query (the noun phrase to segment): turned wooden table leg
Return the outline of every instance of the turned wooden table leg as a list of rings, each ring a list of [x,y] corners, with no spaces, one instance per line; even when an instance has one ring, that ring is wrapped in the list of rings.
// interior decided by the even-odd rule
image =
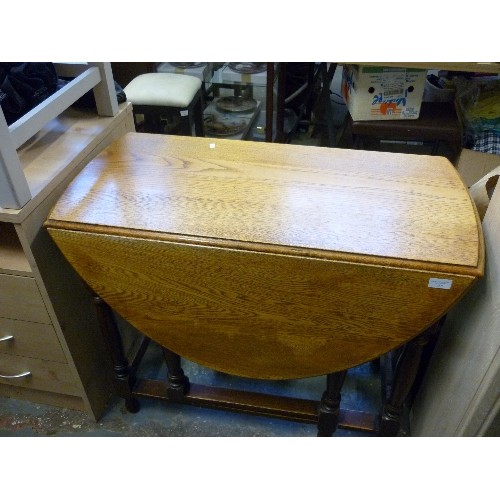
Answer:
[[[346,370],[327,375],[327,386],[326,390],[323,394],[318,411],[318,431],[317,435],[321,437],[330,436],[335,432],[338,424],[340,409],[341,391],[347,372]]]
[[[421,358],[415,380],[406,399],[405,403],[410,409],[412,406],[415,398],[419,390],[428,367],[433,353],[441,332],[441,331],[446,319],[446,314],[442,318],[435,323],[427,330],[429,339],[423,349]]]
[[[114,379],[114,385],[116,394],[125,399],[125,405],[128,411],[134,413],[138,412],[140,407],[137,399],[133,397],[131,392],[135,382],[135,378],[131,373],[128,361],[125,355],[121,336],[113,314],[110,308],[106,302],[98,296],[94,296],[93,300],[96,308],[101,329],[104,340],[113,363]]]
[[[416,378],[421,362],[423,350],[440,325],[439,321],[416,338],[406,344],[396,364],[391,390],[388,400],[384,405],[380,421],[379,436],[396,436],[401,428],[401,419],[405,401]]]
[[[181,366],[181,360],[180,356],[165,348],[163,348],[163,353],[165,361],[167,365],[168,373],[167,375],[168,379],[168,385],[167,392],[169,399],[174,400],[181,401],[189,391],[190,383]]]

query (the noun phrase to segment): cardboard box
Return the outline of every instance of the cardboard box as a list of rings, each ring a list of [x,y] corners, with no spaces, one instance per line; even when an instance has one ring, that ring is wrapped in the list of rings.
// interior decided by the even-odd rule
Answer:
[[[463,148],[455,166],[468,188],[491,171],[500,165],[500,155],[479,152],[464,148]]]
[[[397,68],[351,65],[344,65],[341,86],[344,99],[353,121],[413,119],[418,119],[424,91],[427,72],[425,69]]]

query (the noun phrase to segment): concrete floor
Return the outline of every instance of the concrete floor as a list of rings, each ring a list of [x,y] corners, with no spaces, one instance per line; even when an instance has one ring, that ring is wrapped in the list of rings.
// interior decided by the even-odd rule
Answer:
[[[105,415],[97,423],[83,412],[6,398],[0,398],[0,436],[30,436],[89,437],[93,436],[114,437],[132,436],[137,437],[259,437],[315,437],[317,429],[315,425],[216,410],[142,399],[140,412],[133,414],[128,412],[119,398],[113,398]],[[325,388],[325,376],[289,381],[259,381],[230,376],[204,368],[194,363],[183,361],[184,371],[193,383],[219,386],[234,389],[264,392],[277,395],[319,400]],[[349,371],[342,392],[342,408],[373,413],[380,412],[380,383],[378,366],[368,363]],[[138,375],[149,378],[161,378],[167,375],[159,347],[153,344],[147,351]],[[366,437],[370,434],[339,429],[335,434],[336,437]]]

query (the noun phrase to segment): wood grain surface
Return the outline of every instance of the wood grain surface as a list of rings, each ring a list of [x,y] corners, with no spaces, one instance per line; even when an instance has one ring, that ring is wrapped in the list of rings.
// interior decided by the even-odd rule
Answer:
[[[138,134],[132,133],[115,142],[81,172],[58,202],[45,225],[64,255],[88,284],[126,320],[157,342],[184,357],[223,372],[257,378],[282,379],[314,376],[345,369],[372,359],[410,340],[444,314],[483,273],[484,255],[480,225],[468,192],[453,166],[445,158],[199,138]],[[452,280],[450,289],[429,287],[431,278]]]
[[[50,219],[80,224],[106,226],[112,234],[119,229],[152,231],[176,236],[179,241],[192,236],[235,242],[332,251],[360,255],[477,267],[479,256],[478,225],[467,189],[451,164],[445,158],[288,145],[130,133],[114,143],[88,165],[66,192],[51,214]]]
[[[224,372],[256,378],[281,379],[319,375],[351,367],[376,357],[407,341],[428,326],[452,305],[472,283],[473,277],[349,263],[318,259],[210,247],[53,229],[48,230],[74,268],[102,298],[126,320],[157,342],[186,358]],[[454,280],[451,290],[428,288],[429,278],[448,278]]]

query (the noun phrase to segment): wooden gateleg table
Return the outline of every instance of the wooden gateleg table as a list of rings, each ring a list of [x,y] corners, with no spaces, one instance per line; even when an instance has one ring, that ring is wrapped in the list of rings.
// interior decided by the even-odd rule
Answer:
[[[404,400],[415,378],[422,349],[446,313],[484,273],[484,248],[480,222],[467,190],[451,163],[446,158],[228,140],[130,133],[110,145],[83,169],[57,202],[45,225],[59,248],[92,291],[100,315],[103,334],[113,360],[117,393],[124,397],[128,409],[136,411],[143,396],[318,424],[318,435],[331,435],[338,426],[386,435],[397,435]],[[258,379],[281,380],[326,375],[326,389],[319,402],[196,385],[187,379],[181,367],[181,357],[227,374]],[[381,416],[345,410],[340,405],[342,384],[349,369],[398,349],[402,351]],[[135,376],[144,345],[132,362],[125,357],[113,310],[153,341],[162,345],[168,370],[167,380],[142,380]]]

